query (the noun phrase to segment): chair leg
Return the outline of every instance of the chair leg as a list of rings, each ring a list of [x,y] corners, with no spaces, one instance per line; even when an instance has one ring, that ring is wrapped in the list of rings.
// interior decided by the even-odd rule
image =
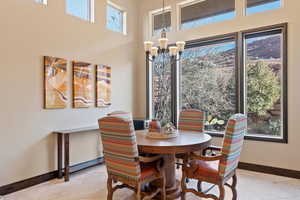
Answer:
[[[219,187],[220,197],[219,195],[219,200],[224,200],[225,198],[225,189],[223,184],[220,184]]]
[[[137,191],[136,196],[136,200],[141,200],[141,184],[137,184]]]
[[[176,169],[179,169],[180,167],[180,165],[178,164],[176,166]],[[177,163],[181,162],[180,161],[180,159],[175,160],[177,161]]]
[[[182,173],[181,188],[182,192],[181,190],[181,200],[185,200],[186,198],[185,199],[186,195],[186,175],[184,171]]]
[[[112,200],[113,198],[113,194],[112,181],[113,181],[111,177],[109,176],[108,175],[107,184],[107,188],[108,192],[107,196],[107,200]]]
[[[162,186],[160,187],[162,187],[161,190],[161,200],[166,200],[166,181],[165,174],[163,173],[161,181]]]
[[[186,183],[189,183],[190,180],[187,178],[186,179]]]
[[[232,190],[233,196],[232,200],[237,200],[237,192],[236,188],[237,184],[237,177],[235,173],[234,176],[232,178],[233,180],[231,188]]]
[[[197,187],[198,192],[202,192],[202,183],[203,182],[199,181],[198,180]]]

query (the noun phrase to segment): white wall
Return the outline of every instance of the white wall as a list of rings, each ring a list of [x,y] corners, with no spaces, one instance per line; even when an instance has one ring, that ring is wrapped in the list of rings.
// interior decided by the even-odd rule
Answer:
[[[51,133],[54,130],[97,124],[97,119],[114,109],[132,111],[134,107],[134,76],[136,60],[137,14],[137,5],[135,0],[112,0],[128,11],[128,36],[106,30],[105,26],[106,18],[106,1],[95,0],[95,23],[91,24],[78,18],[65,14],[65,0],[48,0],[48,7],[34,2],[36,0],[2,0],[0,6],[0,66],[1,70],[0,87],[1,94],[0,107],[0,186],[56,170],[56,139]],[[43,59],[45,55],[65,58],[70,61],[74,59],[95,64],[106,64],[112,66],[112,108],[105,108],[71,109],[72,87],[72,68],[69,61],[68,70],[69,81],[68,90],[69,103],[67,109],[57,110],[43,110]],[[93,159],[100,155],[98,149],[99,145],[97,133],[92,133],[71,135],[71,156],[72,164]]]
[[[246,141],[242,155],[241,161],[251,163],[296,170],[300,170],[300,159],[299,152],[300,140],[299,127],[300,121],[299,117],[300,109],[300,95],[297,81],[299,81],[300,68],[298,66],[300,63],[299,58],[300,54],[298,50],[300,43],[300,26],[299,15],[300,1],[294,0],[284,0],[284,8],[248,16],[243,16],[242,10],[245,4],[244,0],[236,0],[237,17],[232,20],[207,25],[188,30],[181,31],[177,31],[176,22],[177,15],[176,10],[176,4],[181,0],[167,0],[166,6],[172,6],[172,26],[172,32],[167,34],[171,43],[181,40],[190,40],[225,34],[259,27],[287,22],[289,26],[288,31],[288,102],[289,110],[288,108],[289,144],[281,144],[268,142]],[[146,85],[145,79],[146,75],[145,68],[145,58],[143,50],[143,40],[151,40],[156,41],[158,37],[151,37],[151,31],[149,25],[149,11],[157,9],[161,7],[161,0],[141,0],[139,11],[140,20],[139,22],[140,28],[139,37],[140,41],[139,46],[139,64],[137,70],[138,96],[136,96],[137,107],[135,107],[135,112],[136,116],[145,116],[146,99],[145,92]],[[215,139],[215,142],[220,144],[221,139]]]

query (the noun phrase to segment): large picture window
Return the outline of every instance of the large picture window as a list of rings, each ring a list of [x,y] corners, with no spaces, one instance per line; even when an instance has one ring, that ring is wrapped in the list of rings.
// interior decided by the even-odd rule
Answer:
[[[285,117],[283,110],[284,110],[283,105],[286,104],[284,97],[286,74],[285,58],[284,35],[282,28],[268,31],[248,33],[244,34],[245,46],[245,90],[246,97],[245,106],[248,117],[248,134],[257,136],[281,138],[283,137],[284,129],[284,125],[283,121]]]
[[[171,65],[170,60],[165,61],[162,56],[156,58],[155,62],[151,64],[152,78],[151,76],[152,82],[152,106],[151,113],[152,119],[156,119],[160,120],[164,122],[167,122],[172,120],[171,98]]]
[[[184,51],[181,65],[180,78],[181,76],[180,87],[180,100],[181,109],[198,109],[206,112],[207,117],[205,126],[207,130],[217,132],[224,131],[228,118],[237,111],[236,100],[236,86],[235,82],[236,78],[236,60],[235,56],[236,48],[236,44],[234,38],[230,38],[217,41],[219,40],[214,41],[199,43],[195,46],[191,45]]]
[[[245,113],[248,117],[248,130],[246,139],[250,139],[280,142],[287,142],[287,54],[287,23],[278,25],[249,30],[222,36],[192,41],[188,41],[180,62],[172,61],[162,65],[162,58],[158,58],[152,65],[152,73],[149,73],[150,86],[148,92],[153,94],[149,96],[149,110],[151,107],[151,113],[148,117],[166,121],[171,121],[176,124],[178,119],[178,113],[184,109],[198,109],[206,112],[205,131],[214,135],[222,135],[225,129],[227,121],[232,114],[237,113]]]

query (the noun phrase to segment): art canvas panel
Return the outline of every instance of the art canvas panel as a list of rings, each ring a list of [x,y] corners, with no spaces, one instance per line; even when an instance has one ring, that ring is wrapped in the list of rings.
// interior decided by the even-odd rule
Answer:
[[[90,63],[80,62],[76,61],[73,61],[73,107],[76,108],[87,108],[91,106],[93,102],[92,99],[92,68]]]
[[[99,107],[103,107],[110,106],[111,104],[111,67],[103,65],[96,65],[96,106]]]
[[[47,109],[65,108],[67,104],[68,99],[67,94],[67,60],[65,59],[48,56],[44,56],[44,82],[45,80],[44,87],[45,85],[44,92],[45,90],[44,99],[44,108]]]

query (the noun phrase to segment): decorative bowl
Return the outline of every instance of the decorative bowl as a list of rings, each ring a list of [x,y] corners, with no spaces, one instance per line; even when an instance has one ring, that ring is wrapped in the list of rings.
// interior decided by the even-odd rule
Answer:
[[[178,136],[178,132],[176,131],[172,132],[174,133],[167,133],[167,134],[163,132],[149,132],[147,133],[147,137],[153,139],[167,139],[176,138]]]

